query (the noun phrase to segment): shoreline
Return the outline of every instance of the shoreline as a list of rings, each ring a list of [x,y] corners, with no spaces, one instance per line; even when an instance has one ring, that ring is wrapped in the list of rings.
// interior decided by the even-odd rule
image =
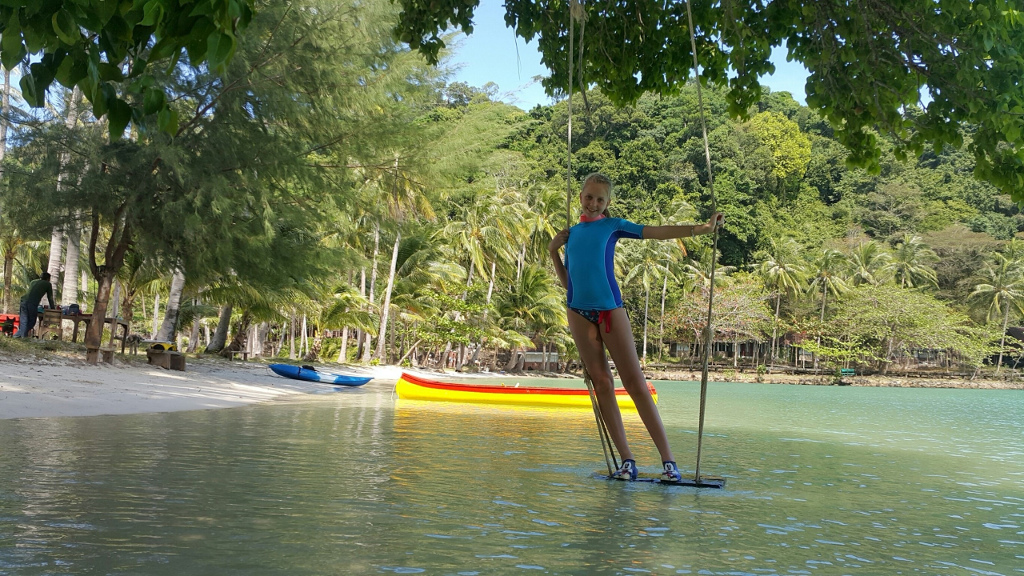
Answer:
[[[68,348],[53,350],[41,347],[37,350],[11,352],[0,350],[0,419],[67,417],[150,413],[227,408],[297,398],[326,391],[323,384],[291,380],[272,374],[265,362],[229,360],[188,355],[186,372],[172,371],[147,364],[145,355],[117,357],[114,364],[87,365],[80,350]],[[1024,383],[999,380],[947,380],[873,376],[844,377],[842,385],[870,387],[939,388],[1024,390]],[[517,373],[459,373],[426,369],[413,370],[442,379],[506,378],[580,378],[579,374],[533,372]],[[809,385],[836,385],[831,376],[765,374],[759,381],[768,384]],[[395,383],[404,368],[396,366],[347,367],[373,376],[375,381]],[[702,374],[691,370],[646,371],[650,380],[699,381]],[[732,382],[758,382],[757,375],[752,373],[730,373],[728,382],[721,379],[722,373],[712,373],[709,380],[718,384]],[[326,367],[344,371],[346,367],[327,363]]]
[[[842,384],[836,384],[832,375],[792,374],[765,374],[759,380],[755,373],[731,373],[728,380],[715,379],[723,374],[719,372],[709,374],[709,382],[723,383],[734,382],[816,386],[883,387],[945,389],[975,389],[1024,390],[1024,381],[1011,382],[1006,380],[978,379],[971,380],[918,378],[895,375],[847,376],[842,378]],[[654,370],[645,372],[651,380],[686,381],[700,381],[702,374],[698,371],[685,370],[671,371]]]

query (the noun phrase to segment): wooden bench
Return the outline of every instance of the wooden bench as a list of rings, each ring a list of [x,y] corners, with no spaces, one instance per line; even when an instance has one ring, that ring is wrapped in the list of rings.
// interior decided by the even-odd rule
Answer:
[[[856,375],[856,373],[855,369],[849,368],[844,368],[840,369],[840,375],[841,377],[846,376],[852,376]]]
[[[179,352],[171,350],[164,350],[149,348],[147,351],[147,362],[149,364],[172,370],[184,371],[186,367],[185,355]]]
[[[102,362],[113,364],[114,355],[117,349],[114,347],[102,347],[102,345],[99,349],[102,357]]]
[[[248,361],[249,351],[230,351],[228,352],[230,360],[234,360],[237,355],[241,355],[243,361]]]

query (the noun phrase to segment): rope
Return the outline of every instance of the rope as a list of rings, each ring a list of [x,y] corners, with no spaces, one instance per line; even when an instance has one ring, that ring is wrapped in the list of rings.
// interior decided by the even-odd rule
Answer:
[[[698,484],[700,480],[700,469],[708,377],[708,367],[713,334],[712,319],[717,248],[719,233],[717,223],[713,230],[713,244],[711,258],[710,279],[707,320],[703,336],[703,358],[700,394],[698,438],[694,479]],[[690,0],[686,0],[686,5],[689,28],[694,71],[697,89],[698,102],[704,145],[712,212],[717,212],[717,203],[714,191],[714,185],[701,85],[699,75],[695,35]]]
[[[578,20],[584,23],[586,19],[586,13],[578,0],[571,0],[570,5],[569,40],[568,124],[567,131],[567,200],[566,205],[567,213],[567,228],[572,227],[572,171],[571,167],[572,147],[572,102],[574,55],[574,22]],[[603,452],[609,476],[619,467],[606,425],[601,415],[600,409],[595,390],[589,374],[584,363],[583,372],[584,381],[587,386],[598,429]]]

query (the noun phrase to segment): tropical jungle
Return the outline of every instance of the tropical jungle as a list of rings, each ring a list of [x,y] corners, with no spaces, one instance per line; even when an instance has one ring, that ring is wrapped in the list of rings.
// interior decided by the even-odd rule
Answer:
[[[726,220],[715,254],[707,237],[675,242],[620,242],[615,265],[644,363],[691,366],[697,361],[709,293],[715,291],[713,363],[723,366],[787,366],[834,372],[842,368],[882,373],[930,370],[944,373],[1014,375],[1021,353],[1013,333],[1024,310],[1024,217],[1008,192],[976,178],[976,157],[967,151],[979,128],[966,123],[956,128],[962,147],[936,145],[920,154],[906,154],[893,133],[871,132],[881,152],[872,170],[856,167],[834,124],[785,93],[766,90],[739,115],[723,89],[703,89],[711,164],[706,163],[697,86],[692,79],[673,94],[645,94],[624,107],[594,89],[572,98],[572,190],[566,190],[568,95],[526,111],[500,101],[497,86],[451,82],[442,52],[440,67],[394,38],[398,9],[386,0],[350,2],[262,2],[227,54],[211,41],[206,59],[182,59],[135,76],[103,60],[66,61],[55,76],[81,68],[92,87],[54,85],[42,97],[25,82],[37,64],[27,62],[5,71],[0,146],[0,253],[3,257],[2,312],[13,315],[29,283],[49,270],[58,304],[123,319],[143,339],[175,341],[190,353],[490,371],[523,369],[527,352],[544,352],[541,370],[573,369],[576,353],[566,327],[564,296],[546,255],[548,240],[577,216],[579,183],[589,172],[605,172],[614,183],[613,215],[646,224],[697,223],[710,217],[712,192]],[[93,349],[111,336],[93,322],[84,339]],[[925,113],[923,105],[903,107],[907,119]],[[96,95],[122,89],[110,100]]]

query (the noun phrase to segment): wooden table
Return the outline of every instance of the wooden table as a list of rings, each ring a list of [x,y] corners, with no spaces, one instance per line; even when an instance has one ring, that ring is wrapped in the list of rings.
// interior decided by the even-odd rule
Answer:
[[[127,334],[129,326],[126,320],[107,317],[104,322],[106,324],[111,324],[111,330],[114,331],[114,339],[121,340],[121,353],[124,354]],[[79,314],[77,315],[66,315],[62,316],[63,319],[72,321],[74,325],[71,342],[76,342],[79,332],[79,324],[91,322],[92,314]],[[116,334],[116,327],[121,327],[121,335],[119,338]]]

